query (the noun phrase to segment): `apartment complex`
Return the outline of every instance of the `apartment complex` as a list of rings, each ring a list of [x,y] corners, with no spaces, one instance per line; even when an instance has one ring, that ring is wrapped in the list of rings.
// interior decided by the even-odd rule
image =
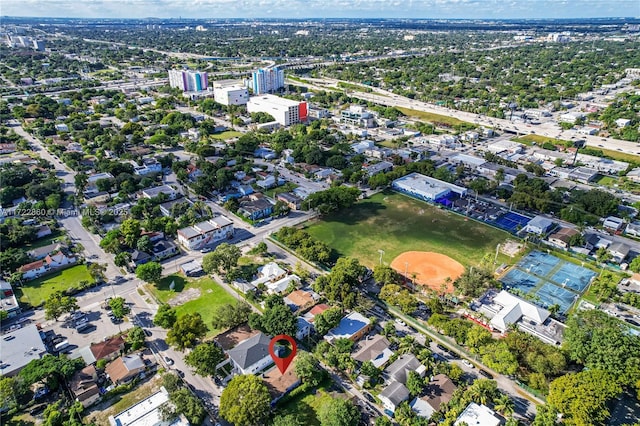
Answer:
[[[249,113],[256,112],[264,112],[270,114],[281,126],[288,126],[299,123],[307,119],[308,111],[308,106],[306,102],[302,102],[286,99],[273,95],[261,95],[252,97],[247,104],[247,110]]]
[[[182,246],[190,250],[196,250],[223,239],[232,237],[234,232],[233,224],[230,220],[223,216],[219,216],[212,219],[181,229],[177,231],[178,241]]]
[[[169,70],[169,83],[172,88],[179,88],[186,92],[206,91],[208,87],[208,77],[206,72],[182,70]]]
[[[276,66],[272,68],[264,69],[260,69],[252,73],[252,77],[249,83],[254,94],[259,94],[272,93],[283,87],[284,87],[284,71],[277,68]]]
[[[244,87],[238,86],[233,86],[217,87],[214,83],[214,100],[218,103],[225,105],[244,105],[248,103],[249,97],[248,89]]]

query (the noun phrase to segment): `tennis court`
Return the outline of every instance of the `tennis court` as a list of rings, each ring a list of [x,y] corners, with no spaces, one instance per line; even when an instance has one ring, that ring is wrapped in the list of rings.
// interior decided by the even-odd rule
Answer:
[[[501,279],[508,289],[517,289],[519,293],[532,296],[534,302],[546,308],[556,304],[560,307],[560,313],[566,313],[574,303],[586,289],[596,273],[586,268],[563,260],[550,254],[538,251],[533,251],[526,256]]]
[[[518,228],[522,228],[532,219],[528,217],[514,212],[508,212],[493,221],[494,225],[502,229],[506,230],[510,232],[515,232]]]

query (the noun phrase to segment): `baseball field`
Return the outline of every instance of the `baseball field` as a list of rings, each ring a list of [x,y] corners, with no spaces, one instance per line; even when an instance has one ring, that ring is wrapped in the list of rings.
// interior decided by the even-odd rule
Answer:
[[[384,192],[359,202],[354,206],[323,218],[310,224],[306,229],[314,237],[328,244],[340,256],[356,257],[364,265],[372,267],[379,263],[382,249],[382,263],[391,265],[404,274],[406,268],[409,274],[422,274],[426,278],[434,278],[428,275],[447,274],[452,280],[461,269],[456,264],[466,266],[477,265],[487,253],[494,254],[497,245],[512,237],[510,234],[429,204],[394,192]],[[429,252],[435,255],[407,253],[400,257],[404,252]],[[450,257],[453,262],[444,259]],[[416,264],[407,266],[407,262]]]

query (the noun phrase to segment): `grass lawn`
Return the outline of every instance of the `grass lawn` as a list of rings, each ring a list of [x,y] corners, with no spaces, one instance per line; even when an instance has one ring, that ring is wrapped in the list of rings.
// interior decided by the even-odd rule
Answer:
[[[378,250],[384,250],[383,262],[388,264],[400,254],[406,251],[431,251],[445,254],[466,266],[478,264],[486,253],[494,253],[497,244],[513,238],[510,234],[445,210],[394,192],[384,192],[376,195],[334,215],[327,215],[321,220],[308,225],[307,231],[314,237],[326,243],[337,252],[338,256],[351,256],[359,259],[364,265],[372,267],[378,264],[380,255]]]
[[[299,186],[295,184],[290,182],[287,182],[287,183],[281,186],[274,188],[268,190],[264,192],[267,196],[275,199],[275,198],[278,194],[286,192],[290,192],[297,188]]]
[[[618,179],[610,176],[602,176],[597,182],[598,185],[611,186],[612,186],[618,183]]]
[[[211,138],[222,140],[227,140],[233,138],[239,137],[243,135],[243,133],[235,131],[223,131],[223,132],[210,135]]]
[[[226,304],[234,304],[237,300],[220,286],[211,279],[207,277],[194,280],[185,278],[179,275],[170,275],[162,280],[158,287],[148,286],[159,301],[166,302],[177,296],[182,292],[191,289],[197,289],[200,293],[199,297],[176,307],[178,316],[188,313],[199,312],[205,322],[210,329],[206,337],[212,337],[218,334],[221,330],[212,329],[210,324],[215,310],[218,306]],[[175,283],[174,291],[168,288],[173,280]]]
[[[571,142],[570,141],[559,139],[533,134],[529,134],[521,137],[517,137],[510,139],[513,141],[522,143],[530,146],[534,142],[539,145],[541,145],[546,142],[551,143],[555,145],[564,145]]]
[[[312,426],[320,426],[320,422],[318,417],[318,413],[321,406],[339,396],[336,392],[330,392],[329,387],[331,384],[329,380],[326,380],[320,384],[315,393],[307,392],[295,397],[281,405],[277,404],[277,414],[284,416],[288,414],[295,414],[305,425]]]
[[[451,117],[443,115],[421,111],[411,109],[402,107],[397,107],[401,112],[408,116],[415,117],[428,122],[434,123],[438,122],[447,124],[451,126],[465,125],[474,126],[472,123],[467,122]]]
[[[80,281],[87,281],[92,282],[94,281],[87,269],[86,265],[77,265],[67,269],[27,282],[23,287],[15,287],[16,295],[21,303],[25,303],[35,307],[41,304],[52,294],[57,291],[64,291],[71,287],[79,287]]]
[[[60,230],[54,230],[51,235],[36,240],[32,243],[25,247],[28,250],[39,248],[53,243],[64,235]]]

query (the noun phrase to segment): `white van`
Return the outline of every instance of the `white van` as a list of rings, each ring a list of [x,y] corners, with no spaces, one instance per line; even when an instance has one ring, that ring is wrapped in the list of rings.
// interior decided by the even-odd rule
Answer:
[[[59,352],[65,349],[69,346],[69,344],[68,340],[65,340],[59,343],[54,346],[54,350],[57,352]]]

